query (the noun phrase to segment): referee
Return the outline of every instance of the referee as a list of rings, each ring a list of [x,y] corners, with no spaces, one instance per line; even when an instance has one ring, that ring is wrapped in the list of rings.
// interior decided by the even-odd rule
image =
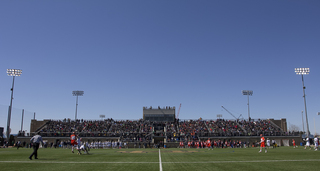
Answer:
[[[33,152],[29,157],[30,160],[32,160],[32,156],[34,155],[35,159],[39,159],[37,157],[37,152],[41,141],[43,145],[44,144],[42,138],[39,134],[41,133],[39,132],[38,131],[37,135],[33,136],[30,140],[30,143],[32,143],[33,149],[34,151]]]

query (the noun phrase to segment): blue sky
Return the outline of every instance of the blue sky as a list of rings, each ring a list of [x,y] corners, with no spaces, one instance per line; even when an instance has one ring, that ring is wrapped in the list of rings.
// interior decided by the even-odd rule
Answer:
[[[21,119],[21,109],[27,110],[24,125],[27,125],[35,112],[37,120],[74,118],[76,97],[72,96],[72,90],[84,90],[84,97],[79,97],[78,118],[97,120],[100,115],[116,119],[142,119],[142,106],[176,106],[177,111],[181,102],[180,119],[217,119],[216,114],[222,114],[224,119],[234,119],[220,107],[225,107],[236,116],[243,115],[247,120],[247,97],[241,94],[241,90],[253,90],[253,94],[250,98],[250,113],[252,118],[275,119],[286,118],[288,123],[299,126],[302,131],[301,112],[304,108],[301,77],[295,74],[294,67],[310,67],[310,74],[304,77],[307,97],[307,107],[310,132],[320,132],[320,126],[314,126],[320,119],[317,113],[320,109],[319,86],[320,72],[319,68],[320,40],[320,2],[316,0],[302,1],[291,0],[247,1],[230,0],[226,1],[210,0],[197,1],[179,0],[174,1],[124,0],[111,1],[107,0],[85,1],[80,0],[60,1],[0,1],[0,10],[0,76],[0,126],[7,128],[7,109],[10,103],[10,90],[13,78],[6,75],[6,69],[13,68],[24,70],[22,75],[15,80],[12,120],[11,124],[13,133],[20,129]],[[23,128],[29,130],[28,125]]]

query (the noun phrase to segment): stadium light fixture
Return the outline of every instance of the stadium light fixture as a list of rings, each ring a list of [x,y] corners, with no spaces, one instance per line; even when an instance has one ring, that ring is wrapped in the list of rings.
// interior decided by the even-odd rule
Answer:
[[[105,115],[99,115],[99,117],[103,120],[105,117]]]
[[[7,72],[8,76],[12,76],[13,78],[12,86],[11,90],[11,94],[10,105],[8,111],[7,127],[6,136],[7,136],[7,140],[9,140],[10,132],[10,123],[11,119],[12,107],[13,96],[14,84],[15,76],[20,76],[22,74],[22,70],[18,69],[7,69]]]
[[[251,90],[242,90],[242,94],[245,95],[247,95],[248,99],[248,104],[247,102],[248,108],[248,121],[252,120],[250,118],[249,100],[249,96],[252,96],[253,95],[253,91]]]
[[[73,96],[77,96],[76,101],[76,105],[75,118],[75,122],[77,119],[77,112],[78,100],[78,96],[83,96],[84,92],[85,91],[77,91],[79,90],[75,91],[72,92]]]
[[[304,85],[304,80],[303,75],[308,75],[310,71],[310,69],[308,68],[295,68],[295,72],[297,75],[301,75],[302,77],[303,93],[304,100],[305,112],[306,121],[307,131],[307,138],[311,138],[309,136],[309,127],[308,122],[307,111],[306,98],[305,91],[306,87]]]

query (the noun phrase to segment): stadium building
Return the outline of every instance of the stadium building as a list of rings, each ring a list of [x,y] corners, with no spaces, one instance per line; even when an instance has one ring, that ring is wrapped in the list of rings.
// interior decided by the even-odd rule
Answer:
[[[143,108],[143,119],[147,121],[156,122],[174,122],[175,120],[175,107],[165,106],[167,107],[160,108],[160,106],[157,107],[159,108],[152,108],[152,105],[150,108],[144,107]]]

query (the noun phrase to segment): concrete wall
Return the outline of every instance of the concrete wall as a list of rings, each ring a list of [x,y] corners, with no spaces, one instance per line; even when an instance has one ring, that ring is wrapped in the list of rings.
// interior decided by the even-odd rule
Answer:
[[[285,118],[283,118],[279,120],[269,119],[271,121],[281,128],[284,132],[287,132],[287,123]]]
[[[47,120],[39,121],[32,119],[31,121],[30,128],[30,132],[35,132],[36,130],[47,122],[50,120]]]

